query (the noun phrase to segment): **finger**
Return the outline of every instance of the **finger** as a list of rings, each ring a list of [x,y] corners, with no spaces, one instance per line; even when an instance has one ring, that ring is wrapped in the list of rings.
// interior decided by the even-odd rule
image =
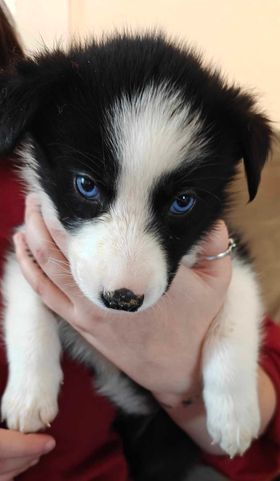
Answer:
[[[59,221],[54,211],[49,210],[42,212],[40,206],[40,201],[37,194],[32,193],[27,196],[25,200],[26,212],[27,213],[33,210],[37,211],[42,216],[47,228],[51,235],[52,239],[66,257],[67,248],[66,245],[66,233],[62,225]]]
[[[201,256],[208,256],[215,255],[218,253],[223,251],[227,248],[229,236],[227,228],[223,220],[219,220],[213,227],[207,236],[204,240],[201,245]]]
[[[26,240],[28,246],[42,270],[46,273],[49,279],[63,292],[70,297],[73,297],[80,292],[75,284],[69,268],[69,264],[67,260],[55,244],[48,231],[36,204],[28,202],[27,204],[25,216]]]
[[[40,297],[46,306],[57,313],[60,316],[67,319],[70,317],[72,310],[72,303],[68,297],[46,276],[38,264],[34,262],[34,258],[30,256],[25,240],[25,237],[23,233],[16,233],[13,238],[15,247],[16,256],[23,274],[28,283],[30,284],[33,289]]]
[[[227,254],[224,258],[210,260],[206,258],[209,256],[215,256],[227,250],[229,245],[229,237],[227,228],[224,222],[220,220],[216,224],[210,233],[202,243],[198,262],[195,267],[195,271],[200,275],[209,277],[215,279],[219,279],[222,272],[224,280],[227,275],[229,282],[231,275],[231,256]]]
[[[0,481],[12,481],[18,476],[24,472],[37,464],[40,460],[38,457],[37,459],[33,459],[33,460],[27,463],[22,465],[21,467],[17,469],[13,469],[10,471],[6,473],[0,474]],[[1,473],[1,468],[0,471]]]
[[[55,445],[55,440],[50,436],[42,434],[24,434],[16,431],[1,429],[0,432],[0,459],[6,458],[5,459],[20,457],[25,457],[32,456],[37,457],[47,453],[54,449]]]
[[[32,456],[33,457],[27,456],[29,457],[20,457],[5,459],[0,459],[0,471],[1,475],[11,474],[10,475],[10,476],[14,476],[16,472],[18,473],[24,471],[29,468],[29,467],[38,463],[39,459],[40,458],[36,457]]]

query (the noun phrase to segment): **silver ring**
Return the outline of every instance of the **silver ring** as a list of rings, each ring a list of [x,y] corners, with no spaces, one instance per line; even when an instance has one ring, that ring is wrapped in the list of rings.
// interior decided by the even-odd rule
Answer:
[[[229,238],[228,248],[224,251],[216,255],[207,256],[203,256],[203,259],[206,260],[210,261],[217,260],[221,259],[229,255],[230,255],[234,248],[236,248],[237,245],[233,238]]]

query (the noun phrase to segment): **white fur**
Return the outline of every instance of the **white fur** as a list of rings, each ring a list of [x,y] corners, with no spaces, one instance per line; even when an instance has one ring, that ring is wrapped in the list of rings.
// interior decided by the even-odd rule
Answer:
[[[260,328],[263,312],[258,287],[252,271],[249,266],[235,259],[232,278],[228,291],[226,301],[222,310],[213,324],[207,337],[203,352],[203,373],[204,387],[203,394],[207,412],[207,418],[208,430],[213,439],[217,443],[232,457],[245,451],[258,434],[260,423],[257,386],[257,365],[260,340]]]
[[[207,144],[202,120],[199,112],[191,113],[191,105],[187,106],[178,92],[172,92],[168,85],[155,86],[150,85],[140,94],[128,99],[125,95],[119,99],[108,114],[108,140],[121,167],[121,173],[118,183],[117,197],[109,213],[92,221],[84,222],[69,239],[67,254],[74,279],[84,294],[99,307],[105,308],[100,298],[100,293],[125,288],[131,290],[137,295],[144,295],[144,302],[139,310],[144,310],[154,304],[166,290],[167,282],[167,264],[164,253],[155,233],[147,232],[147,226],[150,220],[149,193],[162,175],[173,170],[187,160],[190,164],[200,157]],[[56,208],[41,188],[36,170],[37,163],[33,153],[32,141],[28,140],[24,148],[19,152],[25,160],[25,166],[21,174],[29,186],[29,190],[38,192],[44,217],[57,217]]]
[[[35,158],[34,153],[34,147],[31,138],[27,138],[23,145],[19,146],[21,147],[17,149],[17,155],[23,159],[23,166],[19,168],[19,173],[25,184],[25,186],[28,192],[42,192],[37,171],[38,164]]]
[[[115,212],[104,216],[102,221],[91,222],[81,227],[69,241],[68,256],[73,276],[83,293],[94,303],[105,308],[99,297],[102,291],[112,291],[122,288],[127,288],[139,295],[145,295],[142,310],[155,303],[166,289],[167,281],[167,268],[165,256],[159,244],[154,236],[144,232],[144,227],[137,217],[129,214],[126,220],[125,214],[119,217]]]
[[[1,418],[6,421],[9,428],[26,432],[35,432],[48,426],[56,416],[58,411],[57,399],[63,376],[60,366],[61,343],[59,339],[59,325],[56,318],[43,304],[23,277],[14,256],[10,256],[7,265],[4,281],[4,295],[6,302],[4,332],[9,364],[9,374],[8,381],[1,404]],[[126,412],[132,414],[146,414],[151,412],[152,406],[147,398],[137,389],[132,381],[77,334],[68,324],[60,321],[60,335],[66,348],[70,351],[72,357],[94,369],[96,374],[95,383],[100,394],[105,395]]]
[[[153,407],[146,395],[141,394],[140,390],[136,388],[134,383],[122,372],[101,354],[97,351],[72,328],[63,320],[60,324],[60,331],[64,346],[70,353],[72,357],[85,364],[95,371],[95,387],[99,393],[109,398],[119,407],[129,414],[146,414],[150,413]]]
[[[257,285],[250,267],[234,259],[234,270],[225,305],[211,328],[206,340],[203,352],[203,363],[204,397],[207,413],[208,429],[214,441],[232,456],[245,451],[259,431],[259,414],[257,388],[257,363],[262,311]],[[5,280],[5,297],[8,304],[5,319],[5,334],[9,364],[9,381],[1,405],[2,417],[6,419],[9,427],[27,432],[37,431],[52,421],[57,412],[57,398],[62,375],[59,364],[60,346],[58,339],[57,326],[52,314],[45,308],[23,278],[14,259],[10,258],[7,268]],[[94,368],[96,372],[96,384],[100,393],[108,397],[127,413],[142,414],[150,412],[152,406],[142,393],[137,390],[129,379],[70,328],[65,322],[61,324],[61,334],[66,348],[70,350],[72,356]],[[21,293],[20,302],[15,302],[15,292]]]
[[[52,314],[42,303],[23,277],[14,256],[11,256],[8,261],[4,280],[4,294],[6,306],[4,330],[9,366],[9,374],[8,381],[1,405],[1,412],[2,418],[7,420],[8,428],[28,432],[33,432],[45,427],[52,421],[58,412],[57,400],[60,384],[63,377],[59,361],[61,349],[58,333],[56,320]]]
[[[163,174],[171,172],[182,164],[197,162],[209,142],[207,138],[202,117],[197,109],[193,114],[191,104],[187,105],[180,93],[170,89],[166,83],[156,87],[151,84],[140,93],[136,93],[131,99],[124,95],[115,103],[108,115],[109,127],[108,131],[111,147],[118,161],[122,167],[122,173],[118,188],[122,194],[128,191],[133,192],[136,187],[140,189],[141,197],[145,198],[150,188]]]
[[[165,256],[156,235],[149,233],[146,229],[150,214],[148,206],[148,195],[160,176],[178,167],[186,157],[191,164],[207,145],[203,135],[203,123],[199,115],[191,115],[191,108],[183,107],[179,94],[171,94],[167,85],[156,89],[150,85],[141,95],[128,100],[124,95],[108,113],[110,141],[121,167],[116,201],[109,212],[101,219],[85,222],[68,237],[67,256],[75,279],[80,288],[89,299],[101,306],[99,296],[102,290],[113,290],[125,287],[145,296],[143,309],[153,304],[164,292],[167,282],[167,265]],[[224,307],[212,327],[205,343],[203,358],[204,397],[207,411],[208,429],[213,438],[232,456],[245,450],[259,430],[259,417],[256,376],[259,341],[259,325],[262,313],[257,286],[251,271],[247,266],[235,261],[233,277]],[[51,313],[46,309],[24,280],[14,260],[10,259],[7,268],[5,283],[5,295],[7,306],[5,320],[5,334],[9,363],[9,380],[2,403],[2,416],[7,419],[8,426],[26,431],[35,431],[51,421],[57,411],[57,397],[62,376],[59,363],[60,347],[56,323]],[[143,413],[150,409],[141,392],[137,392],[131,381],[81,339],[64,329],[62,336],[74,356],[95,367],[99,390],[128,412]],[[41,190],[36,173],[36,164],[30,144],[25,153],[31,167],[24,175],[41,198],[43,213],[54,218],[58,222],[56,210],[48,196]],[[192,262],[195,257],[195,249],[188,262]]]
[[[192,114],[190,105],[186,106],[178,93],[171,92],[167,84],[156,88],[152,84],[140,94],[129,99],[125,96],[118,100],[108,114],[109,125],[108,132],[110,145],[121,168],[116,199],[109,213],[98,219],[81,226],[69,243],[68,255],[73,275],[77,283],[85,295],[100,307],[104,307],[100,299],[100,292],[126,288],[138,295],[144,295],[143,310],[154,304],[165,291],[167,284],[167,264],[164,253],[155,234],[148,233],[146,229],[150,219],[149,195],[153,187],[162,175],[175,169],[184,161],[191,163],[201,154],[207,143],[203,133],[203,123],[199,114]]]

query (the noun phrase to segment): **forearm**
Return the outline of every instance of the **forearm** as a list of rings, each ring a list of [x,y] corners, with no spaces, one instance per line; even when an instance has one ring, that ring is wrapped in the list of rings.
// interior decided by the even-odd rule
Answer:
[[[167,396],[156,396],[158,400],[176,424],[182,428],[202,450],[212,454],[221,455],[225,454],[219,446],[213,445],[212,440],[207,431],[206,412],[202,398],[193,401],[192,404],[183,403],[184,399]],[[276,407],[276,392],[272,382],[263,369],[259,368],[259,400],[261,419],[261,425],[259,435],[264,433],[274,414]]]

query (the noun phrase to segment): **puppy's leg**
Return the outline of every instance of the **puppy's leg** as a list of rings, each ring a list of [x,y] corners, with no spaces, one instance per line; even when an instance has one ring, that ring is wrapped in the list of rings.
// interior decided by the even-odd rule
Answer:
[[[257,388],[257,367],[260,338],[260,323],[262,316],[262,308],[257,285],[252,272],[248,266],[237,260],[234,263],[233,275],[226,302],[222,311],[211,328],[204,346],[203,359],[204,400],[206,405],[208,430],[214,441],[220,445],[231,457],[244,452],[249,446],[258,433],[260,425],[260,419]]]
[[[57,400],[60,384],[62,380],[62,373],[60,365],[60,355],[61,349],[56,320],[52,314],[44,305],[25,280],[21,273],[15,257],[11,256],[8,261],[4,281],[4,296],[6,307],[4,322],[4,332],[7,349],[7,354],[9,366],[9,374],[8,381],[1,405],[1,411],[2,419],[5,419],[9,428],[19,430],[23,432],[33,432],[46,427],[55,417],[58,409]]]

